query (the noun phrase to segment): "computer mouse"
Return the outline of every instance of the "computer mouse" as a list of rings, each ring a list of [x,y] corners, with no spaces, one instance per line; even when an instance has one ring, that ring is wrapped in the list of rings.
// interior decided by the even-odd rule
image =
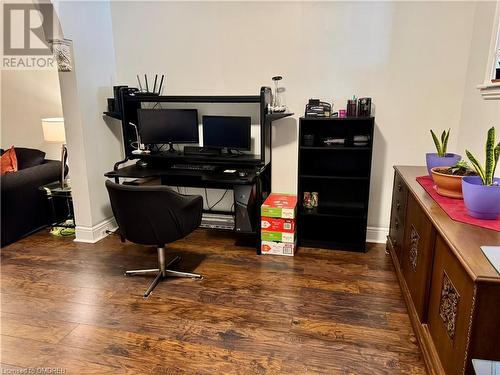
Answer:
[[[243,178],[248,176],[248,173],[245,171],[239,171],[238,173],[239,177]]]

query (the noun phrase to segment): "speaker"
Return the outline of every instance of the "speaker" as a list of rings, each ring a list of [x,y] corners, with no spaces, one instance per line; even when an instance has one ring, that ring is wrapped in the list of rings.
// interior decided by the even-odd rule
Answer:
[[[234,188],[235,218],[235,230],[242,233],[247,232],[253,232],[254,230],[252,223],[253,215],[255,209],[256,185],[235,185]]]

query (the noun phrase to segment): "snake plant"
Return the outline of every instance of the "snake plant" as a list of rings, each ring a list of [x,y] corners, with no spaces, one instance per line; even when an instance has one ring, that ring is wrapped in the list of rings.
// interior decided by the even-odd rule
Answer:
[[[462,176],[472,174],[476,175],[475,174],[475,173],[470,167],[468,163],[464,160],[460,160],[453,166],[449,168],[450,172],[454,175]]]
[[[494,176],[496,167],[497,166],[500,154],[500,141],[495,147],[495,128],[493,127],[488,130],[487,140],[485,148],[486,150],[486,159],[484,168],[471,153],[467,149],[466,152],[467,156],[480,177],[483,185],[487,185],[488,186],[493,185]]]
[[[438,156],[440,157],[444,157],[446,156],[447,146],[451,129],[448,129],[448,131],[443,131],[441,135],[441,136],[440,140],[433,131],[434,130],[430,130],[434,143],[436,147]]]

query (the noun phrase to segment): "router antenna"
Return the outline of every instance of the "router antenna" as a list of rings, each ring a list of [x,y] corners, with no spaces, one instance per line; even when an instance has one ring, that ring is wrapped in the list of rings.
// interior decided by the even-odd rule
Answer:
[[[155,77],[153,91],[154,94],[156,90],[156,88],[158,74],[156,74]]]
[[[143,91],[141,83],[138,75],[137,74],[137,79],[140,91]]]
[[[159,94],[161,94],[161,91],[164,78],[164,77],[163,73],[162,75],[159,86],[158,91]]]

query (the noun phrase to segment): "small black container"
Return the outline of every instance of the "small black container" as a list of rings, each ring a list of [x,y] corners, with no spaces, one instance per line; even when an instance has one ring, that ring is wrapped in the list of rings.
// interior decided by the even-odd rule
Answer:
[[[357,107],[356,100],[348,100],[347,103],[347,117],[356,117],[357,113]]]
[[[361,117],[370,117],[371,115],[371,98],[360,98],[358,101],[358,116]]]

